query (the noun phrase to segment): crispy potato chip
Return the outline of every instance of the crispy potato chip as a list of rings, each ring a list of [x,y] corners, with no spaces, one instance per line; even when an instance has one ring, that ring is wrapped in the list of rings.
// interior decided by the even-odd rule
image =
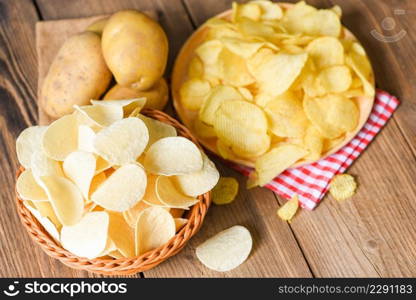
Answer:
[[[257,106],[251,103],[243,101],[227,101],[222,104],[215,115],[214,124],[214,128],[217,134],[218,138],[222,140],[225,144],[230,146],[234,153],[242,157],[251,157],[260,155],[265,152],[266,152],[270,144],[270,138],[267,133],[268,125],[267,119],[264,112]]]
[[[111,164],[116,165],[121,165],[134,162],[144,152],[149,140],[149,132],[144,122],[138,118],[130,117],[118,121],[98,132],[94,140],[94,146],[96,153],[103,157],[107,161]]]
[[[150,147],[152,144],[161,139],[167,137],[176,137],[177,133],[176,129],[172,126],[168,124],[162,122],[145,116],[139,113],[138,118],[139,118],[144,122],[148,130],[149,134],[149,141],[146,147],[146,149]]]
[[[215,117],[216,112],[222,103],[227,102],[225,101],[243,100],[242,95],[234,88],[230,86],[220,85],[213,88],[210,92],[203,104],[199,112],[199,119],[203,122],[209,125],[213,125]]]
[[[174,218],[175,226],[175,231],[177,232],[181,230],[179,229],[181,229],[187,224],[188,220],[189,219],[181,218]]]
[[[60,242],[60,234],[58,229],[55,225],[48,217],[42,216],[42,215],[39,211],[28,204],[28,201],[24,201],[23,203],[25,206],[38,221],[46,231],[56,242]]]
[[[90,197],[97,189],[107,178],[106,174],[103,172],[99,172],[101,173],[97,173],[92,179],[90,184],[88,198],[85,199],[88,201],[90,201]]]
[[[147,101],[145,97],[141,97],[143,98],[125,99],[103,100],[90,100],[94,107],[95,106],[106,106],[110,107],[115,106],[122,107],[124,116],[127,117],[134,111],[141,110],[145,105]],[[109,123],[107,126],[110,125]]]
[[[38,185],[38,184],[34,178],[31,170],[27,169],[20,174],[16,182],[16,190],[20,198],[24,200],[37,201],[48,201],[48,198],[42,187]]]
[[[305,97],[303,104],[305,112],[309,120],[320,132],[325,138],[335,138],[346,132],[352,131],[358,124],[359,115],[360,113],[358,108],[354,101],[340,95],[331,94],[326,96],[318,98],[313,98]]]
[[[282,137],[303,137],[309,122],[303,110],[302,99],[292,92],[287,92],[282,95],[275,98],[267,103],[265,110],[271,126],[270,129],[275,135]]]
[[[237,89],[240,94],[242,95],[244,99],[248,101],[253,102],[254,98],[253,94],[251,93],[249,89],[242,87],[238,87]]]
[[[238,29],[244,36],[248,37],[265,38],[265,39],[272,38],[275,33],[273,27],[266,24],[265,23],[257,22],[248,18],[241,18],[236,24]]]
[[[132,207],[143,198],[146,189],[147,181],[147,177],[145,172],[142,167],[136,164],[126,164],[117,169],[110,177],[99,186],[91,196],[91,200],[101,206],[108,210],[122,212]]]
[[[156,181],[158,177],[158,176],[150,174],[149,173],[148,178],[147,185],[145,194],[142,200],[142,202],[146,203],[148,205],[152,206],[165,207],[166,205],[160,201],[157,195],[156,190]]]
[[[303,144],[305,147],[309,152],[309,154],[304,158],[307,160],[314,161],[320,159],[322,153],[324,140],[319,131],[313,126],[309,126],[304,137],[303,138]]]
[[[91,182],[94,176],[96,168],[96,160],[95,156],[91,153],[83,151],[75,151],[68,155],[65,159],[63,165],[63,169],[66,177],[70,179],[79,189],[83,195],[84,199],[89,199],[89,193]]]
[[[242,264],[248,257],[252,248],[252,239],[249,231],[245,227],[237,225],[229,228],[221,232],[210,238],[196,248],[196,255],[200,262],[210,269],[220,272],[224,272],[232,270]]]
[[[219,54],[223,48],[223,44],[218,40],[210,40],[201,44],[195,51],[196,53],[202,61],[204,65],[213,65],[217,62]]]
[[[277,214],[282,220],[287,221],[290,223],[293,218],[295,215],[299,207],[299,203],[298,196],[294,195],[291,200],[288,201],[282,206],[278,209]]]
[[[76,111],[75,115],[79,118],[81,123],[90,126],[94,126],[100,128],[109,126],[115,122],[121,120],[123,117],[123,107],[116,105],[90,105],[82,106],[74,105],[74,108]],[[124,101],[122,100],[116,100],[119,101]]]
[[[347,91],[350,87],[352,82],[352,78],[351,73],[349,68],[345,66],[333,66],[324,69],[320,72],[317,79],[320,83],[325,91],[325,92],[330,93],[341,93]]]
[[[354,72],[360,79],[364,88],[365,96],[372,98],[375,96],[375,89],[372,83],[371,83],[373,75],[371,65],[367,57],[368,56],[358,54],[357,52],[350,52],[346,59],[346,64],[351,67]]]
[[[261,19],[264,20],[278,20],[282,18],[283,14],[283,12],[279,4],[270,1],[260,0],[256,0],[258,1],[253,1],[250,3],[257,4],[261,9]]]
[[[39,177],[49,175],[59,176],[63,176],[63,173],[61,165],[59,162],[48,157],[46,155],[42,150],[37,150],[32,153],[30,166],[31,165],[32,174],[35,180],[39,183]]]
[[[31,159],[32,153],[41,149],[42,145],[43,136],[48,126],[32,126],[25,129],[21,132],[16,140],[16,151],[19,162],[26,170],[31,168],[30,162],[31,164]]]
[[[271,150],[262,156],[257,159],[255,165],[255,184],[260,186],[264,186],[277,176],[296,162],[307,155],[308,151],[296,145],[288,144],[283,144]]]
[[[336,200],[341,201],[351,197],[356,193],[357,185],[356,181],[355,181],[354,177],[348,174],[338,174],[331,180],[329,189],[330,193]]]
[[[156,192],[157,196],[161,203],[168,207],[173,208],[187,209],[198,202],[200,200],[192,196],[188,196],[182,193],[171,178],[166,176],[158,176],[156,180]]]
[[[216,185],[218,181],[220,176],[218,171],[214,163],[204,154],[203,157],[203,168],[199,171],[184,175],[178,175],[173,177],[174,182],[177,187],[186,195],[195,197],[203,194],[209,191]]]
[[[283,94],[293,83],[300,74],[305,64],[308,57],[307,53],[295,54],[278,53],[280,54],[272,55],[262,61],[264,63],[251,67],[251,72],[258,82],[261,90],[273,96],[277,96]]]
[[[148,150],[145,155],[144,166],[147,171],[154,174],[170,176],[173,175],[181,175],[196,172],[202,169],[203,163],[201,152],[195,144],[189,140],[183,137],[166,137],[155,142]]]
[[[192,58],[189,64],[188,71],[188,77],[191,78],[202,78],[204,73],[204,69],[202,61],[196,56]]]
[[[306,51],[308,52],[309,56],[313,61],[317,68],[321,69],[337,65],[344,65],[344,50],[343,46],[340,41],[336,38],[332,37],[321,37],[314,40],[306,46]]]
[[[157,207],[151,207],[146,209],[140,214],[135,228],[136,248],[136,255],[140,255],[163,245],[168,242],[171,238],[175,236],[175,223],[173,218],[167,210]]]
[[[194,125],[193,128],[196,135],[201,138],[214,138],[217,136],[213,127],[209,125],[207,125],[198,119],[195,119]]]
[[[183,83],[180,89],[180,97],[181,101],[185,108],[192,110],[199,110],[211,89],[210,83],[206,80],[198,78],[192,78]]]
[[[106,247],[108,238],[109,220],[109,216],[107,212],[90,212],[85,215],[78,223],[72,226],[64,226],[61,231],[61,238],[62,246],[73,254],[90,259],[100,256]]]
[[[233,22],[236,22],[242,18],[248,18],[257,21],[260,19],[262,12],[261,7],[255,3],[251,3],[239,4],[233,1],[232,6],[232,14],[231,18]]]
[[[127,223],[131,228],[135,229],[137,221],[138,218],[141,212],[145,209],[150,207],[152,207],[144,202],[146,201],[140,201],[137,203],[131,208],[123,212],[122,213],[124,218]]]
[[[81,218],[83,213],[84,205],[82,194],[74,184],[68,179],[58,176],[51,175],[47,176],[42,176],[39,178],[40,182],[39,184],[45,191],[57,217],[61,224],[65,226],[70,226],[76,224]]]
[[[218,139],[216,143],[216,147],[218,152],[222,158],[230,160],[233,160],[237,158],[237,156],[231,149],[231,148],[222,141]]]
[[[220,77],[225,84],[233,86],[245,86],[251,84],[255,82],[255,78],[251,75],[247,68],[245,59],[235,54],[226,48],[221,51],[221,52],[218,58],[218,64],[220,67]]]
[[[264,42],[254,41],[232,37],[224,37],[220,39],[220,40],[229,51],[238,56],[242,58],[246,59],[250,57],[256,53],[265,43]]]
[[[134,231],[125,220],[122,213],[112,212],[108,212],[109,218],[109,229],[108,233],[109,239],[111,239],[115,246],[118,251],[125,257],[135,257],[135,242]]]
[[[94,150],[93,142],[95,138],[96,135],[94,130],[88,126],[84,125],[80,125],[78,128],[78,150],[94,153],[95,149]]]
[[[76,114],[73,114],[64,116],[57,120],[51,123],[44,133],[42,141],[42,145],[43,149],[47,156],[55,160],[62,161],[66,158],[67,155],[74,151],[78,149],[78,119]]]
[[[235,178],[231,177],[221,177],[218,182],[216,186],[213,188],[212,193],[212,199],[214,203],[214,204],[219,205],[229,204],[229,203],[233,202],[238,192],[239,186],[238,182]]]
[[[48,201],[31,201],[32,204],[35,209],[44,217],[48,218],[54,225],[57,229],[59,232],[62,227],[62,225],[55,213],[51,203]]]

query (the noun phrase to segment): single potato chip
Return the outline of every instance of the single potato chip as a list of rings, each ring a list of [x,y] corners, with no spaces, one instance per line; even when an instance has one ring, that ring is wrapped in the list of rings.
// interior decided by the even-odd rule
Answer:
[[[89,193],[91,182],[94,176],[96,168],[96,159],[93,153],[82,151],[75,151],[68,155],[65,159],[63,165],[63,169],[66,177],[70,179],[79,189],[83,195],[84,199],[89,199]]]
[[[228,204],[234,201],[234,200],[237,195],[239,187],[238,181],[235,178],[231,177],[220,177],[220,178],[216,186],[213,188],[212,193],[212,201],[217,205],[221,205]]]
[[[199,110],[203,104],[204,100],[208,95],[211,89],[210,83],[206,80],[198,78],[191,78],[183,83],[181,87],[179,92],[181,101],[184,107],[190,110]]]
[[[144,122],[138,118],[130,117],[118,121],[98,132],[94,140],[94,146],[96,153],[103,157],[107,161],[111,164],[116,165],[122,165],[134,162],[144,152],[149,140],[149,132]]]
[[[72,226],[64,226],[61,231],[61,240],[62,246],[73,254],[90,259],[98,257],[106,248],[108,238],[109,220],[109,216],[107,212],[91,212],[86,214],[79,222]]]
[[[295,215],[299,207],[299,203],[298,196],[294,195],[291,200],[288,201],[282,206],[278,209],[277,214],[282,220],[287,221],[290,223],[293,218]]]
[[[28,201],[24,201],[23,203],[25,206],[38,221],[54,240],[59,243],[60,239],[60,234],[58,229],[55,225],[48,217],[42,216],[42,214],[36,209],[28,204]]]
[[[42,144],[43,149],[47,156],[54,160],[63,161],[67,155],[74,151],[78,150],[78,127],[79,123],[76,114],[73,114],[64,116],[57,120],[51,123],[44,133],[43,135]]]
[[[341,42],[337,38],[331,37],[321,37],[312,41],[306,48],[310,58],[311,58],[318,69],[322,69],[333,66],[338,65],[344,65],[344,48]]]
[[[175,128],[175,127],[157,120],[147,117],[141,114],[140,113],[137,117],[142,120],[145,124],[148,130],[149,134],[149,140],[147,145],[146,148],[147,149],[154,143],[159,140],[166,137],[175,137],[177,136],[177,132]]]
[[[76,112],[75,115],[77,115],[81,123],[91,126],[95,126],[96,127],[101,128],[109,126],[115,122],[121,120],[123,117],[123,107],[118,105],[89,105],[83,106],[73,105]]]
[[[188,196],[182,193],[171,178],[166,176],[158,176],[155,183],[156,187],[156,192],[157,196],[161,203],[168,207],[173,208],[187,209],[200,201],[200,200],[192,196]]]
[[[217,62],[219,54],[223,48],[223,44],[218,40],[210,40],[201,44],[195,51],[196,53],[202,61],[205,66],[208,65],[213,65]]]
[[[232,6],[232,14],[231,18],[233,22],[237,22],[239,20],[243,18],[248,18],[257,21],[260,19],[262,11],[260,6],[254,3],[249,2],[251,3],[239,4],[233,1]]]
[[[350,52],[346,59],[346,64],[350,66],[355,73],[360,79],[364,88],[364,92],[366,97],[373,98],[375,95],[375,89],[372,83],[373,79],[373,74],[372,70],[371,65],[366,55],[362,55],[354,51]]]
[[[212,189],[216,185],[218,181],[220,176],[218,171],[214,163],[204,154],[203,157],[203,168],[199,171],[184,175],[178,175],[173,177],[173,180],[176,186],[186,195],[196,197],[196,196],[204,194]]]
[[[178,232],[187,224],[188,220],[189,219],[181,218],[174,218],[175,226],[175,231]]]
[[[200,262],[210,269],[220,272],[224,272],[232,270],[242,264],[248,257],[252,248],[252,240],[250,232],[243,226],[236,225],[221,232],[210,238],[196,248],[196,255]]]
[[[135,229],[136,255],[140,255],[157,248],[168,242],[171,238],[175,236],[176,230],[174,219],[169,212],[162,208],[156,207],[151,207],[142,211],[137,221]]]
[[[34,178],[31,170],[27,169],[20,174],[16,182],[16,190],[20,198],[24,200],[37,201],[48,201],[48,198],[42,187],[38,185],[38,184]]]
[[[341,201],[347,199],[351,197],[356,193],[357,185],[356,181],[355,181],[354,177],[348,174],[338,174],[331,180],[330,185],[329,191],[330,193],[336,200]]]
[[[32,126],[25,129],[21,132],[16,140],[16,153],[20,164],[26,169],[31,169],[31,157],[33,152],[41,150],[42,144],[43,136],[48,126]]]
[[[147,181],[147,177],[143,168],[136,164],[126,164],[115,170],[113,174],[97,188],[91,196],[91,200],[106,209],[112,211],[122,212],[128,210],[143,198],[146,189]]]
[[[220,39],[220,40],[229,51],[238,56],[245,59],[249,58],[257,52],[261,47],[265,45],[265,43],[264,42],[254,41],[249,40],[240,38],[230,37],[224,37]]]
[[[31,160],[31,164],[30,162],[33,177],[39,184],[39,177],[49,175],[59,176],[63,176],[63,173],[61,165],[59,162],[50,158],[41,150],[37,150],[32,153]]]
[[[79,222],[82,216],[84,208],[84,203],[82,195],[78,188],[68,179],[59,176],[49,175],[49,176],[40,176],[40,185],[46,193],[56,215],[61,224],[65,226],[71,226]]]
[[[147,171],[153,174],[169,176],[174,175],[181,175],[199,171],[202,169],[203,163],[201,152],[195,144],[189,140],[183,137],[166,137],[155,142],[148,150],[145,155],[144,166]]]
[[[134,231],[125,220],[122,213],[112,212],[108,212],[109,218],[109,223],[108,236],[110,240],[114,243],[116,249],[125,257],[135,257],[135,242]]]
[[[235,54],[226,48],[224,48],[221,52],[218,58],[218,63],[220,71],[219,76],[225,84],[238,87],[249,85],[255,82],[255,78],[251,75],[247,67],[245,58],[242,57]]]
[[[323,136],[330,139],[339,137],[342,134],[354,130],[358,124],[359,117],[360,113],[358,108],[354,101],[340,95],[330,94],[323,97],[317,98],[313,98],[305,97],[303,104],[304,110],[309,120],[320,132]]]

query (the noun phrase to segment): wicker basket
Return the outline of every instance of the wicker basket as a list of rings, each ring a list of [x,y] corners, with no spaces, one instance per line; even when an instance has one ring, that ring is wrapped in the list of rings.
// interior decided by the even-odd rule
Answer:
[[[37,220],[23,204],[23,200],[16,196],[18,212],[22,222],[33,240],[50,256],[59,260],[64,264],[75,269],[79,269],[89,271],[95,273],[109,275],[126,275],[133,274],[151,269],[180,251],[191,237],[198,232],[203,222],[211,201],[211,191],[199,197],[200,201],[189,210],[185,216],[189,220],[185,226],[168,242],[164,245],[158,248],[136,257],[117,259],[89,259],[77,256],[64,249],[54,241]],[[200,147],[197,141],[192,135],[187,128],[182,125],[177,121],[164,113],[153,109],[145,109],[141,112],[147,116],[160,121],[171,125],[177,129],[179,135],[188,138]],[[16,174],[18,175],[24,170],[21,167]]]

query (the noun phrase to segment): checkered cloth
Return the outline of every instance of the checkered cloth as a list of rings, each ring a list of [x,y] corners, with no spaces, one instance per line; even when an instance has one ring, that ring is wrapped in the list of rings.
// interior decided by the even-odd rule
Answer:
[[[325,195],[329,188],[329,184],[332,178],[336,175],[344,172],[365,149],[391,117],[393,113],[399,105],[399,100],[395,97],[382,90],[377,90],[374,106],[370,116],[365,125],[352,141],[337,152],[326,158],[314,163],[295,168],[288,169],[275,178],[266,187],[288,200],[297,194],[302,207],[312,211],[319,203]],[[248,176],[253,169],[231,163],[230,166],[245,175]]]

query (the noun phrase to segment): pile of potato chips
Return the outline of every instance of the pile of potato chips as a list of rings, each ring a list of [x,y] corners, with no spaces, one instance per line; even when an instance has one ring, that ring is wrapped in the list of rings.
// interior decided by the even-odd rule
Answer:
[[[175,127],[139,114],[145,103],[145,99],[126,100],[92,101],[92,105],[76,107],[74,113],[64,116],[47,126],[35,126],[25,129],[16,140],[16,148],[19,161],[25,169],[17,179],[16,188],[19,197],[52,237],[66,249],[76,255],[88,258],[108,256],[116,258],[133,257],[163,245],[171,239],[180,228],[186,224],[187,219],[181,218],[183,212],[199,202],[199,196],[209,191],[217,184],[219,174],[215,166],[203,152],[192,142],[184,137],[178,136]]]
[[[318,160],[326,153],[344,141],[346,134],[357,129],[360,117],[360,102],[365,97],[374,98],[373,72],[364,48],[341,25],[341,11],[338,6],[328,9],[316,9],[302,1],[290,7],[267,1],[252,1],[246,4],[233,4],[231,16],[210,19],[203,26],[204,41],[196,48],[190,62],[186,80],[179,90],[179,102],[187,111],[194,111],[193,130],[201,140],[210,140],[216,143],[217,153],[226,159],[254,162],[256,171],[249,181],[249,186],[265,185],[281,172],[299,161],[309,162]]]

